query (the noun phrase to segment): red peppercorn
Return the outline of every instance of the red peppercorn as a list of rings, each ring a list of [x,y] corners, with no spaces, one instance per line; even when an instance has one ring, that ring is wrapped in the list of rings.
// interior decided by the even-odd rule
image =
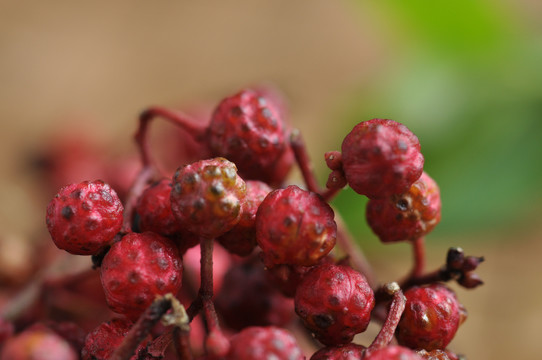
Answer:
[[[231,338],[230,350],[226,358],[228,360],[250,360],[273,359],[304,360],[304,356],[293,335],[287,330],[271,326],[269,327],[250,327],[246,328]]]
[[[400,346],[392,345],[376,350],[365,357],[364,360],[423,360],[423,358],[415,352],[408,348]]]
[[[286,264],[310,266],[314,265],[334,247],[336,240],[337,225],[334,220],[334,213],[330,206],[316,193],[303,190],[293,185],[283,189],[277,189],[268,194],[259,207],[256,218],[256,239],[263,252],[264,263],[269,267],[280,264]]]
[[[463,306],[459,302],[455,294],[452,290],[441,284],[434,283],[426,286],[414,287],[407,290],[404,294],[407,299],[406,306],[399,324],[396,331],[396,336],[400,344],[415,349],[424,349],[428,351],[445,348],[453,338],[459,326],[466,318],[466,312]]]
[[[62,188],[59,192],[50,202],[47,208],[46,223],[52,239],[57,247],[73,254],[82,255],[91,255],[96,254],[111,243],[116,234],[121,230],[123,218],[123,207],[115,191],[102,181],[97,180],[92,182],[87,181],[77,184],[72,184]]]
[[[139,228],[142,232],[151,231],[164,236],[170,236],[180,232],[181,226],[173,214],[171,208],[170,195],[172,187],[172,181],[169,179],[163,179],[152,184],[144,190],[137,202],[136,211],[139,216]]]
[[[343,169],[348,183],[353,190],[370,198],[377,198],[405,192],[422,174],[424,159],[420,151],[419,139],[404,125],[388,119],[373,119],[358,124],[353,129],[344,139],[342,145],[342,157]]]
[[[131,319],[135,319],[152,303],[156,296],[171,293],[176,294],[181,287],[182,273],[182,263],[177,249],[171,240],[150,232],[144,233],[130,233],[126,235],[118,242],[114,244],[104,258],[101,265],[101,280],[109,307],[116,312],[125,315]]]
[[[439,189],[435,181],[424,172],[421,176],[410,188],[407,192],[401,194],[389,196],[385,198],[370,199],[367,205],[367,210],[366,215],[368,223],[375,234],[379,237],[382,242],[394,242],[404,240],[414,240],[427,234],[440,222],[441,216],[441,202]]]
[[[183,227],[200,236],[215,238],[232,229],[240,219],[241,207],[246,195],[246,184],[237,174],[237,168],[233,163],[223,158],[213,158],[215,159],[203,160],[180,168],[176,171],[173,181],[173,189],[170,196],[172,211]]]
[[[321,349],[315,353],[311,356],[310,360],[357,360],[362,359],[366,349],[364,346],[352,343],[344,345],[335,347],[326,347]]]
[[[343,265],[323,264],[313,268],[303,279],[298,288],[294,300],[296,313],[301,317],[306,327],[315,333],[316,338],[324,344],[330,346],[346,344],[352,341],[354,335],[365,331],[370,321],[371,312],[375,304],[374,293],[363,275],[349,267]]]
[[[0,360],[18,360],[51,359],[74,360],[80,359],[77,354],[67,341],[52,331],[45,328],[40,327],[38,328],[30,328],[15,336],[7,340],[4,344],[0,352]]]

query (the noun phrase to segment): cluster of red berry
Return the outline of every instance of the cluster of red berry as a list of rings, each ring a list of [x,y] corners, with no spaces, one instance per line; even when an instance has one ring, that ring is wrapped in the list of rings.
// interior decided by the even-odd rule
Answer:
[[[405,126],[391,120],[377,119],[361,122],[345,137],[341,150],[325,153],[326,164],[331,170],[325,191],[317,185],[300,132],[290,129],[284,120],[285,110],[276,94],[261,90],[244,90],[219,102],[208,124],[203,125],[176,111],[154,106],[141,114],[136,138],[143,166],[123,201],[109,185],[98,179],[64,186],[49,203],[45,222],[56,246],[72,254],[92,256],[94,268],[98,270],[108,307],[119,316],[96,327],[81,342],[63,340],[71,331],[62,327],[34,326],[16,335],[8,322],[0,321],[0,360],[30,359],[29,346],[56,359],[220,359],[229,360],[274,359],[305,360],[304,352],[314,349],[310,359],[459,359],[447,347],[467,313],[445,281],[454,280],[468,289],[482,284],[474,271],[483,258],[464,255],[460,248],[450,248],[444,267],[425,273],[424,237],[440,222],[441,206],[438,186],[423,170],[424,160],[417,137]],[[382,242],[409,241],[412,245],[415,262],[412,272],[398,282],[377,284],[362,254],[328,203],[345,185],[368,197],[367,222]],[[149,122],[158,116],[174,123],[198,142],[204,159],[179,167],[171,177],[163,174],[150,156],[148,137]],[[383,325],[372,343],[367,346],[353,343],[354,336],[365,331],[372,320]],[[297,163],[305,180],[305,189],[284,183],[293,164]],[[294,310],[306,328],[292,326]],[[305,346],[297,342],[307,334],[313,334]]]

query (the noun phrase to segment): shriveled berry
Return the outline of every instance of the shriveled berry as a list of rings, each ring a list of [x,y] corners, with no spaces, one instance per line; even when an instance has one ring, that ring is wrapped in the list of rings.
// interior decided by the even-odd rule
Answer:
[[[344,345],[335,347],[326,347],[319,350],[313,354],[310,360],[357,360],[362,359],[366,349],[364,346],[352,343]]]
[[[227,158],[238,166],[240,175],[245,179],[258,180],[275,184],[280,183],[293,164],[293,157],[287,144],[286,129],[281,113],[272,100],[255,91],[246,89],[221,101],[213,113],[207,132],[208,145],[214,155]],[[277,174],[282,175],[281,179]]]
[[[259,206],[263,200],[272,189],[266,184],[261,181],[249,181],[246,181],[246,195],[245,200],[242,204],[241,216],[239,222],[229,231],[217,238],[217,241],[226,249],[232,253],[241,256],[246,256],[252,253],[256,245],[256,214]]]
[[[87,181],[77,184],[72,184],[62,188],[59,192],[50,202],[47,208],[46,223],[52,239],[57,247],[73,254],[84,255],[90,255],[95,254],[110,244],[115,236],[121,230],[123,219],[123,207],[120,200],[114,190],[108,185],[98,180],[91,182]]]
[[[269,327],[250,327],[246,328],[231,338],[230,350],[226,358],[228,360],[251,360],[272,359],[305,360],[302,352],[293,335],[287,330],[271,326]]]
[[[256,239],[263,252],[264,263],[269,267],[280,264],[286,264],[310,266],[314,265],[334,247],[336,240],[337,225],[334,220],[334,213],[331,208],[318,194],[300,189],[300,188],[292,184],[285,189],[277,189],[268,194],[259,207],[256,218]]]
[[[19,334],[7,340],[0,351],[0,360],[76,360],[80,358],[67,341],[52,331],[40,327],[35,329],[31,328],[26,330]]]
[[[150,305],[157,295],[163,295],[167,293],[177,294],[181,286],[182,274],[182,263],[177,249],[171,240],[150,232],[144,233],[130,233],[126,235],[118,242],[113,245],[102,261],[101,270],[101,280],[109,307],[114,311],[130,318],[135,319]]]
[[[423,360],[423,358],[415,352],[408,348],[402,346],[392,345],[374,351],[366,356],[363,360]]]
[[[156,182],[145,189],[139,198],[136,207],[136,211],[139,216],[139,227],[142,232],[151,231],[164,236],[170,236],[180,232],[181,226],[179,222],[173,214],[171,208],[170,195],[172,188],[172,181],[169,179],[163,179]]]
[[[113,320],[103,323],[88,334],[85,340],[85,344],[82,351],[82,360],[108,360],[119,345],[120,345],[134,323],[126,319],[113,319]],[[146,345],[149,341],[149,339],[145,339],[137,348],[134,355],[129,360],[134,360],[138,359],[138,353],[146,351]]]
[[[368,223],[375,234],[379,237],[382,242],[394,242],[404,240],[414,240],[427,234],[440,222],[441,216],[441,205],[440,192],[436,182],[423,172],[421,176],[410,188],[407,192],[401,194],[388,196],[384,198],[370,199],[367,205],[367,210],[366,215]]]
[[[358,124],[353,129],[344,139],[342,145],[342,155],[343,169],[348,183],[353,190],[370,198],[377,198],[405,192],[422,175],[424,159],[420,151],[419,139],[404,125],[389,119],[373,119]]]
[[[404,294],[407,299],[406,307],[396,331],[396,336],[400,344],[415,349],[424,349],[428,351],[445,348],[453,338],[459,326],[466,318],[466,312],[463,306],[459,302],[454,292],[442,284],[435,283],[430,285],[413,287],[407,290]]]
[[[237,168],[233,163],[223,158],[216,158],[207,160],[202,160],[192,164],[181,167],[176,171],[173,181],[173,189],[170,196],[172,210],[175,216],[186,229],[200,236],[215,238],[232,229],[240,219],[241,211],[241,205],[245,198],[246,192],[246,184],[237,174]]]
[[[349,267],[343,265],[323,264],[313,268],[303,279],[299,286],[294,299],[296,313],[301,317],[306,327],[312,331],[317,339],[324,344],[330,346],[346,344],[352,341],[354,335],[365,331],[370,321],[371,312],[375,304],[374,293],[363,275]]]

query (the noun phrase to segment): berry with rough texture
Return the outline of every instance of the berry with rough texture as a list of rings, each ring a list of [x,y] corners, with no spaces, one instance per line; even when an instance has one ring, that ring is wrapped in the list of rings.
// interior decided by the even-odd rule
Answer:
[[[456,355],[451,353],[443,350],[438,349],[427,352],[429,351],[423,350],[418,350],[417,353],[425,360],[457,360],[457,356],[454,356]]]
[[[269,183],[276,184],[281,182],[293,164],[293,157],[287,142],[286,128],[279,110],[273,102],[253,90],[244,90],[221,101],[214,112],[207,130],[207,142],[209,147],[214,155],[224,157],[236,164],[242,177],[246,179],[259,180]]]
[[[231,343],[230,350],[226,358],[228,360],[250,360],[273,359],[301,360],[305,359],[299,346],[295,338],[289,331],[276,327],[250,327],[246,328],[231,338]]]
[[[323,257],[327,255],[335,245],[336,240],[337,226],[334,220],[334,212],[328,204],[318,194],[300,189],[300,188],[292,184],[285,189],[277,189],[268,194],[259,207],[256,218],[256,239],[263,252],[263,259],[266,266],[270,267],[281,264],[285,264],[309,266],[314,265]]]
[[[306,274],[299,286],[294,299],[296,312],[302,319],[306,327],[312,331],[317,339],[324,344],[330,346],[346,344],[352,341],[354,335],[365,331],[370,321],[371,312],[375,304],[374,293],[363,275],[349,267],[343,265],[323,264],[313,268],[310,272]]]
[[[363,360],[423,360],[423,358],[415,352],[408,348],[401,346],[391,345],[374,351],[367,355]]]
[[[404,294],[407,299],[406,306],[396,331],[396,336],[400,344],[415,349],[424,349],[428,351],[445,348],[453,338],[459,326],[466,318],[466,312],[463,306],[459,302],[454,292],[442,284],[435,283],[430,285],[413,287],[407,290]]]
[[[374,119],[357,124],[353,129],[344,139],[342,145],[342,155],[343,169],[348,183],[354,191],[372,198],[384,197],[405,192],[422,174],[424,162],[418,138],[404,125],[388,119]]]
[[[357,360],[362,359],[366,349],[364,346],[352,343],[341,346],[333,347],[326,347],[319,350],[311,356],[310,360]]]
[[[98,180],[91,182],[87,181],[77,184],[72,184],[62,188],[59,192],[50,202],[47,208],[46,223],[52,239],[57,247],[73,254],[82,255],[94,255],[110,244],[115,236],[121,230],[123,219],[123,207],[120,200],[114,190],[108,185]]]
[[[256,214],[259,206],[267,195],[272,189],[266,184],[261,181],[246,181],[246,195],[245,200],[242,204],[241,216],[239,222],[229,231],[217,238],[217,241],[226,249],[232,253],[241,256],[245,256],[250,255],[256,246]]]
[[[136,319],[153,301],[157,295],[163,295],[167,293],[177,294],[181,286],[182,274],[182,262],[177,249],[172,241],[151,232],[144,233],[130,233],[126,235],[118,242],[114,244],[104,258],[101,265],[101,280],[109,307],[117,313],[123,314],[132,319]]]
[[[7,340],[4,344],[0,352],[0,360],[76,360],[80,358],[75,351],[66,340],[53,332],[44,328],[40,327],[38,328],[30,328],[15,336]]]
[[[246,196],[246,183],[238,176],[235,164],[223,158],[216,158],[207,160],[202,160],[192,164],[181,167],[176,171],[173,181],[173,189],[170,196],[172,210],[175,216],[186,229],[200,236],[215,238],[230,230],[238,223],[241,213],[241,206]]]
[[[132,326],[134,324],[126,319],[113,319],[113,320],[103,323],[88,334],[85,340],[85,344],[82,350],[82,360],[105,360],[109,359],[118,346],[119,347]],[[145,351],[149,339],[145,339],[138,347],[130,360],[134,360],[138,359],[138,353]]]
[[[144,190],[137,202],[136,211],[139,217],[139,230],[143,232],[149,231],[154,232],[163,236],[170,236],[181,232],[181,226],[174,215],[171,209],[170,195],[172,188],[172,183],[170,179],[163,179],[152,184]]]
[[[392,195],[386,198],[370,199],[367,205],[367,210],[366,215],[368,223],[375,234],[379,237],[382,242],[392,242],[404,240],[414,240],[428,234],[439,222],[441,218],[441,208],[440,191],[435,181],[424,172],[421,176],[410,188],[407,192],[396,195]]]

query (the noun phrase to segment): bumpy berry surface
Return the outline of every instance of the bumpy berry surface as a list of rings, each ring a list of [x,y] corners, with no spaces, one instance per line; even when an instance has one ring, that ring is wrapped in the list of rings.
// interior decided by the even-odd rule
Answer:
[[[275,327],[250,327],[243,330],[231,338],[231,346],[226,360],[250,360],[273,359],[302,360],[305,359],[300,348],[292,334],[286,330]]]
[[[377,350],[371,353],[363,359],[365,360],[423,360],[423,358],[415,352],[408,348],[400,346],[388,346]]]
[[[170,195],[172,188],[172,183],[170,179],[163,179],[147,187],[141,195],[138,200],[136,211],[139,216],[139,227],[142,232],[151,231],[164,236],[170,236],[181,231],[181,226],[174,215],[171,209]]]
[[[347,344],[352,341],[355,334],[365,331],[369,323],[371,312],[375,304],[374,293],[363,275],[349,267],[342,265],[324,264],[315,267],[306,275],[300,284],[294,299],[296,312],[302,319],[306,327],[311,330],[319,341],[328,346]]]
[[[435,283],[430,285],[419,287],[413,287],[407,290],[404,294],[407,299],[406,307],[396,331],[396,336],[400,344],[415,349],[424,349],[428,351],[445,348],[453,338],[459,326],[466,318],[466,313],[464,308],[458,301],[454,292],[442,284]]]
[[[127,316],[132,319],[136,318],[150,305],[157,295],[163,295],[167,293],[177,294],[181,286],[182,274],[182,263],[177,249],[171,240],[150,232],[144,233],[131,233],[124,236],[121,241],[114,244],[104,258],[101,267],[101,280],[108,304],[113,311]]]
[[[285,189],[277,189],[268,194],[259,207],[256,218],[256,239],[263,252],[263,260],[268,267],[280,264],[286,264],[310,266],[314,265],[334,247],[336,240],[337,225],[334,220],[334,213],[330,206],[316,193],[303,190],[292,184]]]
[[[404,240],[414,240],[427,234],[438,224],[441,218],[441,207],[440,192],[436,182],[432,179],[424,172],[420,178],[413,184],[407,192],[398,195],[394,195],[384,198],[372,199],[368,201],[366,215],[368,223],[372,229],[382,242],[392,242]]]
[[[335,347],[326,347],[321,349],[312,355],[311,360],[357,360],[362,359],[365,352],[365,347],[361,345],[351,343],[346,345]]]
[[[345,138],[342,144],[342,155],[343,169],[348,183],[353,190],[370,198],[377,198],[405,192],[422,175],[424,159],[420,151],[419,139],[404,125],[388,119],[373,119],[357,124]]]
[[[82,351],[82,360],[105,360],[109,359],[115,350],[121,343],[132,326],[133,323],[125,319],[113,319],[113,320],[103,323],[88,334],[85,340],[85,344]],[[136,350],[134,355],[129,360],[134,360],[138,358],[137,355],[140,351],[145,349],[148,339],[140,344]]]
[[[437,350],[428,351],[424,350],[420,350],[416,352],[425,360],[452,360],[448,354],[448,353],[442,350],[437,349]],[[457,360],[456,356],[453,360]]]
[[[239,168],[240,174],[246,179],[260,180],[269,183],[275,183],[283,181],[277,177],[277,173],[283,173],[285,168],[287,173],[293,163],[293,159],[286,141],[286,129],[280,112],[273,103],[254,91],[250,90],[244,90],[234,95],[222,100],[215,110],[208,128],[207,135],[208,145],[214,155],[224,157],[235,163]]]
[[[232,253],[241,256],[246,256],[252,253],[256,245],[256,214],[259,206],[266,196],[272,189],[266,184],[261,181],[246,181],[246,195],[245,200],[242,204],[241,216],[238,223],[229,231],[217,238],[223,247]]]
[[[79,357],[67,341],[53,332],[45,329],[29,329],[7,340],[0,351],[0,360],[77,360]]]
[[[240,219],[241,207],[246,195],[246,184],[237,174],[237,168],[233,163],[223,158],[213,158],[215,159],[203,160],[180,168],[176,171],[173,181],[173,189],[170,196],[172,211],[176,217],[186,229],[198,235],[213,238],[217,237],[232,229]]]
[[[90,182],[86,181],[78,184],[72,184],[62,188],[59,192],[50,202],[47,208],[46,221],[48,229],[56,246],[73,254],[84,255],[90,255],[95,254],[111,243],[114,237],[121,230],[123,219],[123,207],[115,191],[102,181],[97,180]]]

